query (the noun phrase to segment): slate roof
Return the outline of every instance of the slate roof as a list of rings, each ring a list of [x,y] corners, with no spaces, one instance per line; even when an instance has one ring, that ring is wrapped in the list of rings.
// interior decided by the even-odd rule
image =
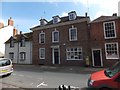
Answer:
[[[11,38],[13,38],[15,43],[18,42],[20,42],[22,37],[26,38],[25,39],[25,41],[32,41],[32,32],[28,33],[20,34],[18,34],[13,37],[12,35],[5,43],[10,43]]]
[[[69,20],[69,16],[64,16],[66,17],[61,17],[60,19],[62,20],[57,24],[61,23],[70,21]],[[77,16],[75,20],[77,20],[89,18],[89,16],[85,17],[87,16]],[[52,20],[48,22],[45,26],[52,25],[53,25],[53,20]],[[31,30],[35,28],[41,27],[43,26],[40,25],[36,26],[32,28],[31,29]],[[73,21],[74,21],[74,20],[73,19]]]
[[[114,16],[101,16],[96,19],[90,22],[92,23],[101,22],[113,20],[120,18],[120,17]]]

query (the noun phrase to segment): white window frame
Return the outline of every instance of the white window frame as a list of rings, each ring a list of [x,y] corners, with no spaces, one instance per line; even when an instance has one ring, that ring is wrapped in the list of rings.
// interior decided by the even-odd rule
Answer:
[[[119,49],[118,44],[117,42],[112,42],[114,43],[105,43],[105,49],[106,59],[119,59],[119,50],[118,47]],[[109,57],[108,58],[107,51],[108,51],[106,45],[109,44],[116,44],[117,48],[117,57],[111,57],[113,56]],[[114,51],[114,50],[113,49],[113,51]]]
[[[56,31],[56,30],[52,32],[52,42],[55,42],[53,43],[58,42],[59,42],[59,32],[60,31]],[[56,33],[57,32],[58,34],[58,40],[56,42],[55,39],[54,33]]]
[[[69,29],[69,40],[72,41],[76,41],[77,39],[77,28],[72,28],[74,27],[70,28]],[[71,34],[71,30],[74,30],[72,29],[76,30],[76,38],[74,39],[72,39]]]
[[[20,52],[20,60],[25,60],[26,58],[26,52]]]
[[[14,60],[14,52],[10,52],[9,54],[9,58],[12,60]]]
[[[43,32],[39,33],[39,42],[40,44],[44,44],[45,42],[45,34],[46,33]],[[41,35],[43,34],[44,36],[44,43],[42,43]]]
[[[39,59],[45,59],[45,48],[39,48]],[[44,50],[43,54],[42,51],[42,50]],[[41,53],[42,53],[42,54],[41,55]],[[43,55],[43,56],[42,57],[42,55]]]
[[[107,39],[116,38],[116,32],[115,21],[111,21],[109,22],[105,22],[103,23],[104,31],[104,38]],[[113,37],[107,37],[106,35],[105,24],[107,24],[108,23],[113,23],[114,31],[115,36]]]
[[[66,59],[69,60],[83,60],[83,55],[82,52],[83,54],[82,49],[81,47],[68,47],[70,48],[66,48]],[[69,58],[69,55],[67,54],[71,54],[71,55],[76,53],[82,55],[81,56],[81,58],[80,59],[76,59],[76,57],[79,57],[74,55],[73,57],[75,58]],[[77,48],[77,51],[75,51],[75,48]],[[70,51],[70,49],[73,49],[73,51]],[[80,52],[82,53],[80,54],[79,52]],[[68,49],[69,49],[69,50],[68,51]],[[79,50],[80,48],[80,51]]]
[[[69,20],[75,20],[76,18],[76,14],[74,13],[70,13],[69,16]]]

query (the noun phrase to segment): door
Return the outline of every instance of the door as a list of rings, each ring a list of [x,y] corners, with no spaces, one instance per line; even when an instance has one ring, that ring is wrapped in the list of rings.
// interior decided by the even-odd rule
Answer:
[[[92,54],[93,66],[98,67],[102,67],[103,66],[102,59],[101,49],[93,49],[92,52]]]
[[[59,48],[53,48],[53,64],[60,64],[60,57]]]

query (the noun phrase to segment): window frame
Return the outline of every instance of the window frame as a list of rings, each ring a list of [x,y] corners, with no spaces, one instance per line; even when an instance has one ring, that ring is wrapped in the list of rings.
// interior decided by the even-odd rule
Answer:
[[[119,49],[118,42],[115,42],[111,43],[105,43],[105,51],[106,59],[115,59],[119,59]],[[114,57],[112,58],[110,57],[112,56],[108,57],[107,52],[108,51],[107,48],[107,44],[110,44],[108,45],[112,44],[116,44],[117,48],[116,46],[117,52],[116,50],[117,54],[116,56],[118,57]],[[116,51],[114,50],[113,50],[114,53]],[[112,52],[112,51],[108,50],[111,52]],[[112,49],[111,48],[111,50],[112,50]]]
[[[39,48],[39,59],[45,59],[45,52],[45,48]],[[40,50],[44,50],[44,52],[41,54],[42,51]],[[41,56],[43,53],[43,57]]]
[[[9,58],[12,60],[14,60],[14,52],[10,52],[9,54]]]
[[[59,32],[60,31],[56,31],[56,30],[52,32],[52,42],[55,43],[59,42]],[[58,40],[56,41],[55,42],[55,37],[54,33],[58,32],[56,33],[58,33],[58,37],[57,35]]]
[[[70,28],[69,29],[69,41],[77,41],[78,37],[77,36],[77,28],[73,28],[74,27]],[[74,29],[76,32],[76,38],[74,39],[72,39],[71,30],[73,30]]]
[[[14,40],[13,36],[10,40],[10,48],[13,48],[14,46]]]
[[[68,48],[66,48],[66,60],[75,60],[75,61],[83,60],[83,52],[81,47],[68,47]],[[69,58],[68,53],[73,54],[77,53],[78,54],[79,53],[79,55],[82,57],[77,59],[75,58],[76,56],[75,55],[73,56],[74,58]],[[77,51],[74,51],[75,50],[75,48],[77,48]],[[68,51],[73,49],[73,51]],[[68,50],[68,49],[70,49]],[[80,50],[80,51],[79,51]],[[80,54],[81,53],[81,54]],[[77,57],[78,57],[78,56]]]
[[[20,60],[22,61],[26,60],[26,52],[20,52]],[[22,57],[22,58],[21,59],[21,57]]]
[[[45,34],[46,33],[42,32],[40,33],[39,34],[39,42],[40,44],[45,44]],[[41,39],[42,35],[41,37],[42,33],[44,35],[43,38],[44,38],[43,43],[42,42],[42,37]]]
[[[20,43],[20,47],[25,47],[25,37],[22,37]]]
[[[106,39],[110,39],[118,37],[116,35],[116,30],[115,21],[108,21],[110,22],[105,22],[103,23],[104,31],[104,38]],[[113,37],[114,36],[110,37],[108,37],[106,36],[106,32],[105,25],[107,24],[111,24],[109,23],[113,23],[114,33],[115,36]],[[109,31],[111,31],[110,29]]]
[[[76,18],[76,14],[74,13],[70,13],[69,16],[69,20],[75,20]]]

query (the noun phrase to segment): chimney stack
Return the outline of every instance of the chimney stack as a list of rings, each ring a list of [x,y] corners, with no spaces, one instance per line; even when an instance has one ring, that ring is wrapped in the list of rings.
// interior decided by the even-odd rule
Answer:
[[[4,23],[0,22],[0,29],[4,27]]]
[[[14,20],[13,22],[12,18],[11,16],[9,20],[8,18],[8,25],[13,26],[14,26]]]
[[[13,32],[13,36],[17,35],[18,34],[18,30],[14,27]]]
[[[22,33],[22,31],[20,31],[20,36]]]

